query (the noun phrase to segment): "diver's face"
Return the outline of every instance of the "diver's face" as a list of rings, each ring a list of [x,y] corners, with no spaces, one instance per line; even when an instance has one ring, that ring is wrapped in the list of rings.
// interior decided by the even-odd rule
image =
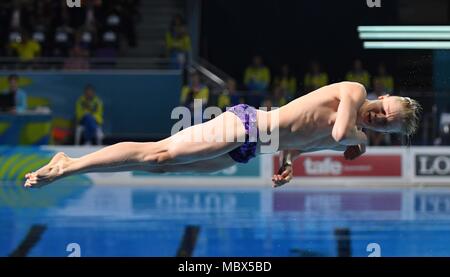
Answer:
[[[397,97],[385,95],[379,97],[378,100],[369,101],[369,103],[363,108],[361,112],[362,122],[363,127],[376,131],[381,132],[386,132],[391,133],[400,132],[401,128],[401,120],[400,116],[403,108],[401,102]]]

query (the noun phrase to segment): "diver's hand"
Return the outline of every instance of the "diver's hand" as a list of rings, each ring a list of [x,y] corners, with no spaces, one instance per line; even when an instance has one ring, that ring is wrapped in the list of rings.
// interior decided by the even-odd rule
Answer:
[[[281,166],[278,172],[278,174],[274,174],[272,178],[273,185],[271,186],[275,188],[283,185],[287,183],[292,179],[293,175],[293,169],[291,164],[286,164],[282,166]]]
[[[357,145],[347,146],[347,147],[344,153],[344,156],[346,160],[353,160],[365,153],[366,149],[366,148],[365,144],[359,144]]]

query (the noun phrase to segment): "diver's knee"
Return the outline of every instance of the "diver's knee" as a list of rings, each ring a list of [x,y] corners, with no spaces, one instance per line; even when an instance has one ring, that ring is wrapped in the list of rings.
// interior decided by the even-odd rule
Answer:
[[[174,161],[174,155],[169,152],[171,151],[165,150],[161,150],[155,153],[150,153],[144,154],[141,160],[142,162],[152,164],[159,165],[157,166],[162,166]]]

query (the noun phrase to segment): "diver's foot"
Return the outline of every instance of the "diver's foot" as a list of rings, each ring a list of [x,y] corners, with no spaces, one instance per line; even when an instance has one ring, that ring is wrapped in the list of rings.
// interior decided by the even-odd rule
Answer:
[[[41,187],[51,183],[55,181],[63,176],[67,167],[71,160],[65,153],[59,151],[52,159],[49,163],[35,172],[32,172],[25,175],[26,181],[24,185],[25,187],[30,188]]]

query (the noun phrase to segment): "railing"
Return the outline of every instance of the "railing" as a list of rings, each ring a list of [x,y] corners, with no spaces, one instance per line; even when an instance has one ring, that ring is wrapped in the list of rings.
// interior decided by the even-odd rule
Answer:
[[[23,61],[18,58],[12,57],[0,57],[0,69],[5,70],[66,70],[70,71],[100,69],[114,70],[133,69],[141,70],[150,69],[171,69],[172,67],[169,59],[163,58],[131,58],[127,57],[105,58],[91,57],[93,58],[67,57],[66,58],[60,57],[39,57],[29,61]]]
[[[190,69],[199,72],[203,76],[206,81],[207,85],[211,88],[212,94],[216,95],[221,93],[225,89],[226,85],[226,81],[231,77],[216,67],[211,64],[207,61],[203,59],[198,59],[200,60],[191,62]]]

